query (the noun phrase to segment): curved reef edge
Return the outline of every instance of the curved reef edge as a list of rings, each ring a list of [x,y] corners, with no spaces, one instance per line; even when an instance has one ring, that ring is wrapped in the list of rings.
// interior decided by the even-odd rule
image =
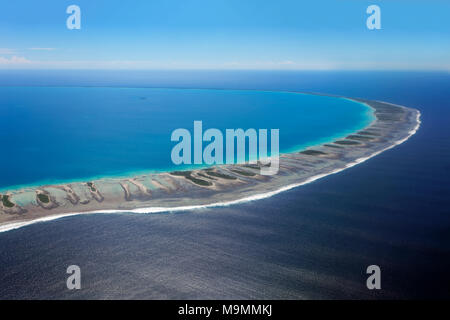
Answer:
[[[230,205],[269,197],[276,194],[302,185],[341,171],[365,161],[378,154],[404,142],[416,132],[420,125],[420,114],[418,110],[385,102],[335,96],[338,98],[350,99],[365,104],[374,110],[375,119],[370,125],[342,139],[311,147],[303,151],[283,154],[280,157],[280,168],[278,174],[271,176],[260,175],[260,164],[221,165],[210,168],[187,171],[147,174],[126,178],[107,178],[93,181],[25,188],[4,193],[0,197],[0,232],[16,229],[33,223],[52,220],[67,216],[92,213],[108,213],[125,212],[150,213],[187,210],[199,208]]]

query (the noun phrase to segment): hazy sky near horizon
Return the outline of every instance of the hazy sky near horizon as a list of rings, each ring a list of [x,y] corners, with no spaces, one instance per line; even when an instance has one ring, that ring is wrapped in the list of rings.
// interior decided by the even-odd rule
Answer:
[[[0,13],[0,69],[242,69],[333,70],[450,70],[450,1],[444,0],[413,1],[393,0],[378,1],[352,0],[324,0],[310,1],[288,0],[132,0],[128,1],[112,0],[46,0],[34,1],[17,0],[2,2]],[[81,30],[69,30],[66,26],[67,15],[66,8],[73,3],[81,8]],[[370,30],[366,27],[367,7],[376,3],[381,9],[381,30]]]

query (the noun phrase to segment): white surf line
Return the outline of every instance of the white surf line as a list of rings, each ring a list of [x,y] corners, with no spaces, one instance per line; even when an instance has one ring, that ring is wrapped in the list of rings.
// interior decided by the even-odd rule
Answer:
[[[373,157],[396,146],[401,144],[406,141],[417,132],[421,123],[420,118],[421,114],[418,110],[416,118],[417,124],[413,129],[409,131],[406,137],[393,143],[393,144],[366,157],[356,159],[356,160],[347,164],[343,168],[338,168],[327,173],[320,174],[309,178],[302,182],[285,186],[273,191],[254,195],[235,200],[202,205],[197,205],[173,207],[150,207],[125,210],[99,210],[87,212],[78,212],[47,216],[33,220],[27,221],[17,222],[0,225],[0,233],[5,232],[27,226],[35,223],[51,221],[70,216],[89,214],[102,214],[125,213],[154,213],[171,212],[184,211],[216,207],[223,207],[259,200],[271,197],[280,193],[312,182],[327,176],[338,173],[344,170],[364,162]]]

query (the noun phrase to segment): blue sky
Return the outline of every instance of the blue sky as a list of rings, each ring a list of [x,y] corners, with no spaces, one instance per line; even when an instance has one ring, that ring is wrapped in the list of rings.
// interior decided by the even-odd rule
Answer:
[[[395,0],[375,1],[353,0],[322,0],[310,1],[288,0],[133,0],[128,1],[110,0],[48,0],[32,1],[17,0],[2,2],[0,14],[0,69],[10,68],[43,69],[277,69],[298,70],[450,70],[450,1],[445,0],[411,1]],[[366,26],[366,7],[376,3],[381,9],[381,30],[368,30]],[[81,30],[67,30],[66,25],[66,8],[74,3],[81,8]]]

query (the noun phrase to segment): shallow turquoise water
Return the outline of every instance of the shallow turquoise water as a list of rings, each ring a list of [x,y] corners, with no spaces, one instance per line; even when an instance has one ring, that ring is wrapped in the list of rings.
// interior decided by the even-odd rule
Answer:
[[[342,137],[369,124],[374,119],[370,109],[363,104],[340,98],[284,92],[231,90],[129,88],[87,87],[0,87],[0,133],[3,138],[3,147],[8,151],[0,159],[0,166],[7,169],[2,171],[0,178],[0,189],[12,189],[20,186],[84,180],[109,176],[122,176],[144,172],[185,169],[189,166],[176,166],[172,163],[170,155],[175,142],[170,141],[172,131],[178,128],[186,128],[193,134],[193,120],[202,120],[204,131],[209,128],[218,128],[224,133],[226,129],[280,129],[280,152],[289,152]]]

